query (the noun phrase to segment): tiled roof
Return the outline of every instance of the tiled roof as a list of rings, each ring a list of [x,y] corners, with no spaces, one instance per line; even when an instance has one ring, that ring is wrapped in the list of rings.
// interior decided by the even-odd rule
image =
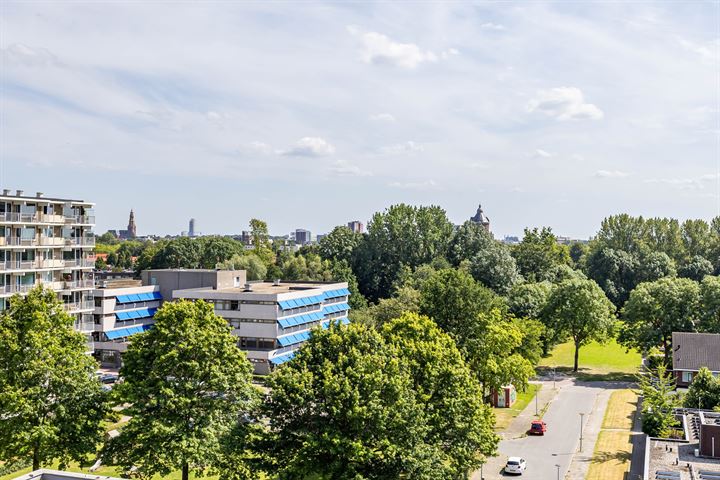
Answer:
[[[698,370],[702,367],[706,367],[712,371],[716,372],[720,371],[720,334],[696,333],[673,332],[672,336],[673,364],[673,370]]]

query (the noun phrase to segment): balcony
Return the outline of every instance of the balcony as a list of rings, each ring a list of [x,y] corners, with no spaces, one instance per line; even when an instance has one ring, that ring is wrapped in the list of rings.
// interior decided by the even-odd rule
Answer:
[[[95,246],[95,237],[79,237],[77,238],[64,238],[64,246]]]
[[[38,212],[32,213],[7,212],[5,213],[0,213],[0,222],[11,223],[34,224],[32,223],[49,224],[64,224],[66,221],[66,217],[62,215],[46,214]]]
[[[25,270],[29,270],[38,268],[38,263],[35,261],[11,260],[7,260],[4,262],[0,262],[0,271]]]
[[[93,332],[95,330],[96,326],[93,321],[88,321],[85,320],[81,321],[76,321],[74,322],[74,326],[75,330],[85,333],[89,332]]]
[[[82,289],[89,289],[94,288],[94,281],[91,279],[83,279],[79,280],[69,281],[64,281],[62,288],[63,290]]]
[[[74,224],[91,225],[95,225],[95,217],[90,215],[73,215],[71,216],[65,216],[63,221],[67,224]]]
[[[5,285],[0,287],[0,294],[22,294],[27,293],[37,286],[36,284],[29,284],[27,285]]]
[[[85,300],[85,301],[65,303],[63,305],[64,310],[69,313],[73,313],[84,310],[94,310],[94,301],[90,300],[91,301]]]

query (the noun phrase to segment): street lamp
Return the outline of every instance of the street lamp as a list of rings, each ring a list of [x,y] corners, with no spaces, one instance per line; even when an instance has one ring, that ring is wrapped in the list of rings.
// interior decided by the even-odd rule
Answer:
[[[557,471],[557,480],[560,480],[560,466],[559,464],[555,464]]]
[[[553,389],[556,389],[556,376],[555,378],[556,367],[554,366],[552,367],[553,379]]]
[[[580,412],[579,414],[580,416],[580,439],[579,437],[580,443],[580,452],[582,452],[583,438],[583,421],[585,413]]]
[[[538,416],[538,386],[536,383],[535,388],[536,392],[535,393],[535,416]]]

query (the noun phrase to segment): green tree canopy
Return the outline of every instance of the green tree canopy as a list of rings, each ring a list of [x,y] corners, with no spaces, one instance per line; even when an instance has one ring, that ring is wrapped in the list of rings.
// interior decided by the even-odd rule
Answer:
[[[495,241],[494,237],[481,224],[468,220],[461,225],[453,234],[448,247],[448,259],[452,265],[457,267],[465,260],[470,260],[480,252],[489,248]]]
[[[671,344],[672,332],[688,332],[695,331],[695,323],[698,317],[699,291],[699,283],[683,278],[665,278],[652,282],[641,283],[632,292],[623,310],[623,316],[625,324],[621,331],[619,339],[626,346],[633,347],[645,352],[654,347],[662,346],[667,364],[671,359]]]
[[[208,237],[200,237],[195,241],[200,243],[200,256],[199,263],[201,268],[212,269],[216,268],[217,264],[228,260],[237,254],[243,252],[243,246],[237,241],[227,237],[214,236]]]
[[[355,262],[355,269],[362,293],[373,301],[390,296],[398,278],[404,266],[414,268],[440,257],[444,258],[447,252],[448,244],[454,228],[447,218],[444,210],[437,206],[417,207],[401,204],[392,206],[384,212],[375,213],[368,226],[368,232],[365,241],[361,243]]]
[[[493,240],[486,248],[477,252],[470,261],[470,271],[473,277],[484,285],[500,294],[505,294],[516,284],[522,281],[522,277],[519,273],[517,265],[507,246]]]
[[[246,270],[247,280],[263,280],[267,278],[267,267],[259,257],[253,253],[247,253],[243,254],[236,254],[227,260],[219,263],[215,266],[220,269],[237,270]]]
[[[638,381],[643,397],[641,413],[643,432],[653,437],[667,437],[671,428],[678,424],[673,409],[679,406],[679,396],[675,394],[675,380],[671,372],[667,371],[665,365],[660,364],[655,372],[647,371],[638,376]]]
[[[696,255],[678,269],[678,275],[682,277],[691,279],[700,282],[706,275],[710,275],[713,273],[714,267],[711,261],[701,256]]]
[[[362,234],[356,233],[345,226],[337,226],[330,233],[321,239],[318,246],[318,250],[321,257],[326,260],[341,261],[345,261],[349,264],[352,264],[355,252],[363,238]]]
[[[512,254],[515,259],[521,275],[530,281],[552,280],[553,267],[560,265],[570,265],[571,260],[567,246],[558,244],[557,239],[550,228],[544,227],[540,229],[525,229],[524,236],[521,242],[513,247]]]
[[[706,276],[700,284],[700,305],[699,309],[700,321],[700,330],[704,332],[720,334],[720,277],[714,276]]]
[[[131,404],[127,411],[132,418],[107,446],[106,455],[126,468],[137,467],[137,473],[143,477],[150,477],[155,474],[166,475],[181,468],[183,480],[187,480],[191,469],[199,473],[217,465],[224,436],[228,434],[243,413],[249,410],[256,392],[250,383],[252,368],[245,355],[238,347],[226,321],[214,314],[212,306],[204,301],[180,301],[164,304],[156,314],[153,328],[144,333],[136,335],[124,356],[124,365],[120,372],[125,381],[116,387],[118,402]]]
[[[329,478],[378,479],[404,478],[413,479],[455,479],[465,477],[469,470],[479,465],[483,455],[493,455],[498,440],[492,431],[493,415],[479,400],[479,387],[469,373],[452,341],[425,318],[411,315],[389,323],[380,332],[364,325],[334,326],[327,330],[316,330],[294,359],[276,370],[269,379],[270,395],[267,404],[270,470],[282,478],[304,478],[312,474]]]
[[[612,331],[615,319],[614,314],[615,308],[605,295],[601,288],[592,280],[571,279],[563,282],[556,287],[549,296],[547,304],[543,314],[546,324],[551,326],[562,335],[572,338],[575,348],[573,372],[578,370],[578,359],[580,347],[593,340],[604,341]]]
[[[63,466],[72,460],[81,461],[90,453],[94,453],[104,433],[101,422],[109,410],[99,382],[95,374],[97,363],[87,354],[86,337],[73,329],[73,320],[63,309],[54,292],[37,287],[23,297],[16,295],[10,299],[10,307],[0,315],[0,460],[13,461],[23,458],[31,458],[34,471],[58,458]]]

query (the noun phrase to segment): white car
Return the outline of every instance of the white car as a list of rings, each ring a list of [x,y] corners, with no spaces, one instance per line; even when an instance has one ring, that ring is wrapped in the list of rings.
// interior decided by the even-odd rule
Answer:
[[[516,474],[521,475],[526,469],[526,462],[524,458],[518,457],[509,457],[505,466],[504,469],[505,472],[511,474]]]

